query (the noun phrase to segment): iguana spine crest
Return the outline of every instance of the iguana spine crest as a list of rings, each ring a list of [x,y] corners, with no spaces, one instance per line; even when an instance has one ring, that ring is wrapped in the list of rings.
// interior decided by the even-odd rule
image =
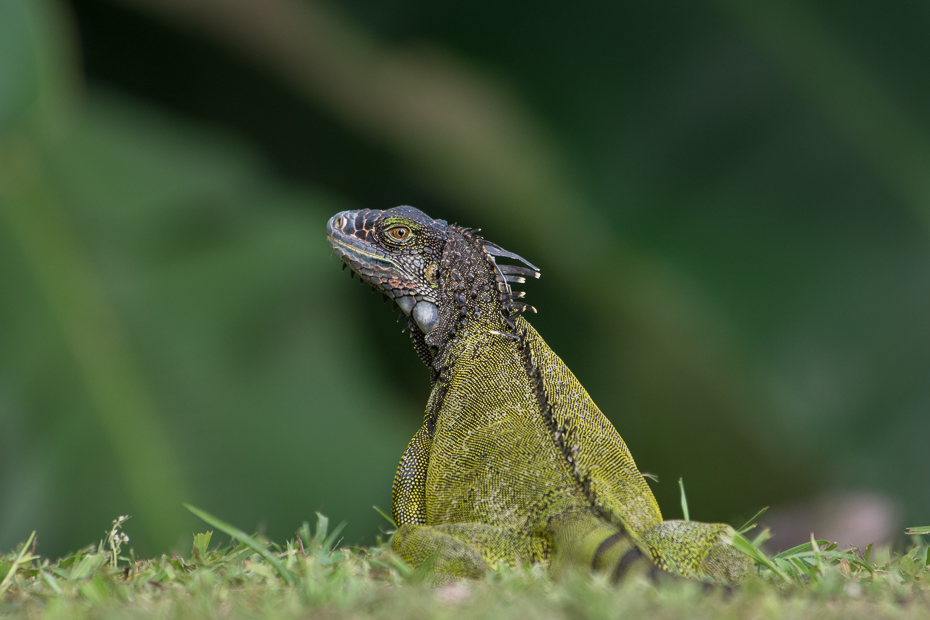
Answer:
[[[609,517],[601,510],[589,477],[582,471],[577,460],[579,445],[574,439],[574,430],[560,423],[553,412],[549,395],[544,378],[537,364],[532,349],[527,342],[527,330],[520,331],[516,345],[522,359],[525,371],[537,402],[540,414],[550,432],[552,439],[564,458],[573,476],[591,505],[592,509],[600,518],[609,521]]]

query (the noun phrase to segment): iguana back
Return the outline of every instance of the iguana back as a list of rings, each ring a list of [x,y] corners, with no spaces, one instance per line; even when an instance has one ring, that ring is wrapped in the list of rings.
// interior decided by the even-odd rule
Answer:
[[[647,570],[653,566],[691,576],[704,575],[730,582],[739,581],[751,566],[747,558],[729,547],[730,526],[662,520],[657,503],[622,439],[566,366],[521,315],[530,309],[509,286],[540,274],[532,264],[465,229],[432,219],[410,206],[383,211],[350,211],[335,215],[326,226],[331,245],[353,271],[396,302],[409,317],[407,325],[417,353],[430,368],[433,387],[422,426],[406,450],[395,476],[393,514],[399,526],[392,546],[414,566],[432,559],[438,577],[478,576],[497,563],[549,561],[554,573],[574,566],[610,572],[616,579],[629,570]],[[498,264],[500,257],[522,262],[527,267]]]

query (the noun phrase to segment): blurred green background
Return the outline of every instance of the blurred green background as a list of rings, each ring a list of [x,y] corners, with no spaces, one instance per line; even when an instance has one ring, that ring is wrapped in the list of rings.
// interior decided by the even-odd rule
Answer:
[[[281,541],[318,510],[347,525],[346,542],[370,544],[387,525],[370,506],[388,509],[395,463],[419,424],[429,388],[427,373],[381,299],[350,281],[325,243],[324,222],[339,209],[413,204],[431,215],[482,229],[486,237],[540,265],[544,277],[526,289],[539,314],[531,320],[619,429],[643,470],[659,476],[653,487],[667,518],[680,517],[677,479],[684,476],[693,518],[736,522],[768,504],[780,540],[853,517],[868,525],[862,536],[887,537],[930,516],[930,79],[930,10],[925,2],[711,2],[440,3],[423,0],[353,0],[326,4],[304,0],[4,0],[0,5],[0,550],[38,530],[41,553],[55,556],[100,538],[116,515],[132,514],[127,530],[137,554],[183,549],[199,525],[180,505],[185,501]]]

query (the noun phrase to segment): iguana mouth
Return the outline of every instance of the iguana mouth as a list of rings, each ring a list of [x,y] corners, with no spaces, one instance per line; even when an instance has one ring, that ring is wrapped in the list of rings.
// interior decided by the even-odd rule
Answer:
[[[377,267],[384,268],[395,268],[400,269],[400,266],[392,260],[384,256],[366,250],[358,246],[362,243],[357,241],[352,237],[347,235],[347,242],[331,235],[327,235],[328,241],[333,245],[335,250],[343,256],[349,257],[350,261],[350,266],[354,268],[356,264],[374,262]]]
[[[371,247],[349,235],[339,237],[332,235],[327,235],[327,240],[346,265],[364,281],[370,284],[389,297],[398,299],[414,293],[404,288],[401,283],[408,277],[405,270],[394,261],[373,251]]]

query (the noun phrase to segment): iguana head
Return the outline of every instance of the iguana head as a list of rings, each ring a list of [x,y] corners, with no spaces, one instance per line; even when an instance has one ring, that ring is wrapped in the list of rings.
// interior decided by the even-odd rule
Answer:
[[[435,220],[413,207],[400,206],[385,211],[369,210],[343,211],[332,217],[327,224],[327,239],[345,264],[364,281],[395,301],[425,336],[428,344],[439,345],[448,340],[470,317],[496,315],[513,329],[515,317],[531,307],[516,300],[523,295],[511,292],[510,283],[524,282],[524,277],[539,277],[538,270],[527,261],[476,235],[478,231],[448,224],[445,220]],[[512,265],[498,265],[495,256],[522,261],[529,269]]]
[[[364,210],[340,212],[327,222],[327,238],[335,251],[351,270],[384,294],[393,299],[406,314],[412,315],[424,332],[430,331],[438,319],[439,293],[440,281],[438,273],[443,251],[450,236],[446,221],[432,219],[413,207],[402,206],[385,211]]]

